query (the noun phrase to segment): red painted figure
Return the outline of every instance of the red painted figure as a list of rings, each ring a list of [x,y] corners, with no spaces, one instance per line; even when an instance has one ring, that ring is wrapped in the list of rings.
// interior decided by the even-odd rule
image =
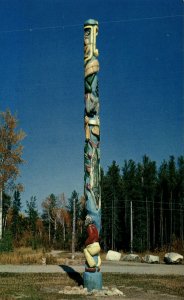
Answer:
[[[91,216],[87,215],[86,217],[85,224],[88,237],[85,242],[85,246],[84,253],[86,260],[87,267],[85,270],[88,272],[95,272],[100,270],[101,260],[99,254],[100,253],[99,236],[97,228],[93,222],[93,220]],[[93,256],[97,256],[97,260],[93,258],[95,257]]]
[[[89,246],[87,245],[92,244],[96,242],[99,242],[99,236],[98,231],[95,225],[93,224],[89,224],[86,230],[87,230],[88,237],[86,241],[85,242],[85,246]]]

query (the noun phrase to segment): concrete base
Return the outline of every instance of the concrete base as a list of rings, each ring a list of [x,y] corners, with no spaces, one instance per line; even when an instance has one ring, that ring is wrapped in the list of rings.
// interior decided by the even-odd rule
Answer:
[[[101,290],[102,288],[102,273],[100,272],[93,272],[95,273],[88,272],[84,272],[83,275],[84,284],[84,288],[87,288],[88,291],[92,291],[93,289],[97,290]]]

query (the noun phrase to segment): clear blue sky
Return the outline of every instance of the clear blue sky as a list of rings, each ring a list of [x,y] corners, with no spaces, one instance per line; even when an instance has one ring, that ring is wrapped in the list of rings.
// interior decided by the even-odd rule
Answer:
[[[21,127],[27,134],[24,144],[24,158],[27,162],[21,169],[22,176],[18,179],[25,185],[25,191],[22,197],[23,205],[34,194],[37,198],[39,204],[50,193],[59,194],[63,192],[69,197],[74,189],[82,195],[83,189],[83,151],[84,141],[83,118],[84,105],[83,86],[83,24],[86,19],[93,18],[99,21],[99,33],[97,44],[100,53],[99,60],[100,64],[99,85],[101,112],[101,164],[105,171],[114,159],[122,167],[124,159],[132,159],[140,162],[144,153],[159,164],[164,159],[168,159],[170,155],[178,156],[183,154],[184,138],[183,73],[182,66],[183,52],[182,19],[184,2],[180,0],[97,0],[93,1],[77,0],[0,0],[0,110],[10,109],[13,113],[17,111]]]

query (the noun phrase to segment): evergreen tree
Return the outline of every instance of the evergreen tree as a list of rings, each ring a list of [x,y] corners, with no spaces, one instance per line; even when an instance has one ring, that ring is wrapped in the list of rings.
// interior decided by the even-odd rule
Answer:
[[[81,222],[81,218],[82,216],[84,220],[84,212],[82,215],[83,208],[84,208],[81,204],[78,193],[74,190],[71,195],[71,196],[68,200],[68,210],[70,214],[71,225],[70,226],[70,236],[72,236],[73,228],[74,225],[75,229],[75,245],[78,250],[81,246],[81,238],[80,234]],[[74,214],[74,209],[75,211],[75,215]],[[75,220],[75,224],[73,223]],[[74,219],[74,215],[75,217]]]
[[[167,219],[168,205],[167,201],[168,197],[168,171],[167,173],[168,167],[167,162],[164,160],[161,164],[161,165],[158,172],[157,193],[156,201],[157,203],[157,214],[156,225],[157,223],[156,231],[159,233],[157,239],[158,243],[161,248],[163,248],[164,243],[167,243]]]
[[[107,249],[117,249],[122,247],[122,209],[121,202],[122,198],[121,187],[121,183],[120,169],[114,160],[111,165],[108,169],[106,177],[102,175],[102,231],[104,246]]]
[[[183,219],[184,213],[184,156],[179,156],[176,169],[174,156],[170,157],[168,162],[164,160],[157,171],[156,162],[151,161],[149,157],[145,155],[141,163],[136,164],[133,160],[125,161],[122,170],[122,179],[118,167],[115,162],[108,169],[107,173],[102,172],[102,240],[104,249],[113,248],[114,231],[112,225],[115,220],[119,234],[119,241],[121,241],[121,247],[125,250],[130,250],[130,201],[133,205],[133,247],[135,251],[142,251],[159,247],[163,248],[164,245],[173,245],[173,238],[183,241],[184,229]],[[115,249],[118,244],[115,238]],[[117,202],[113,202],[116,197]]]
[[[140,164],[137,166],[133,160],[129,160],[124,162],[123,171],[123,187],[125,206],[125,218],[126,222],[125,226],[126,234],[125,249],[130,250],[130,202],[132,202],[133,214],[133,250],[140,251],[144,249],[145,245],[145,208],[143,207],[142,196],[142,168]]]
[[[112,221],[111,219],[112,215],[110,207],[111,203],[110,197],[109,194],[109,187],[107,177],[102,171],[101,174],[101,204],[102,202],[101,218],[102,224],[101,241],[102,246],[106,252],[109,249],[111,249],[111,232],[110,232]]]
[[[36,233],[36,222],[38,218],[38,212],[36,202],[37,200],[35,196],[32,196],[30,200],[31,201],[27,201],[27,208],[26,212],[28,216],[28,223],[29,229],[32,233],[32,235],[35,239]]]
[[[11,205],[11,199],[10,195],[6,194],[8,193],[3,192],[2,195],[2,221],[3,233],[6,229],[7,225],[7,215],[10,209]]]
[[[177,206],[176,208],[179,213],[178,216],[178,218],[176,218],[177,224],[176,230],[177,234],[177,235],[182,242],[183,244],[184,236],[184,156],[180,156],[178,159],[177,179]]]
[[[21,219],[19,214],[20,214],[21,207],[21,203],[20,192],[15,190],[13,198],[12,211],[12,231],[14,239],[18,240],[22,229],[21,226]]]
[[[175,216],[173,213],[173,212],[175,209],[175,200],[176,184],[177,176],[176,169],[175,160],[174,156],[170,156],[170,158],[168,164],[168,178],[169,196],[169,202],[170,218],[170,222],[169,220],[170,226],[169,234],[170,248],[172,244],[172,239],[174,235],[175,229]]]
[[[147,247],[146,245],[147,250],[150,250],[150,248],[154,248],[155,244],[155,204],[154,202],[156,190],[156,185],[157,177],[156,164],[155,162],[150,160],[148,156],[145,155],[143,158],[142,167],[142,190],[143,196],[142,198],[145,204],[146,217],[146,221],[147,237],[146,236],[147,243]]]

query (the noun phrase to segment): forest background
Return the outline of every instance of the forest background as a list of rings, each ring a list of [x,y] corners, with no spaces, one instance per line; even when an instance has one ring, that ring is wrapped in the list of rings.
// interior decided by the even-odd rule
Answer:
[[[130,227],[131,213],[133,220],[133,247],[134,251],[156,250],[165,248],[170,249],[177,246],[182,248],[183,244],[184,226],[183,222],[184,216],[184,156],[177,157],[171,156],[168,161],[164,160],[159,166],[146,155],[144,155],[141,162],[136,163],[132,160],[125,160],[121,167],[114,160],[105,173],[101,168],[102,180],[101,184],[102,194],[102,219],[101,242],[102,249],[106,251],[110,249],[130,251]],[[0,183],[2,210],[2,230],[1,251],[6,250],[7,242],[11,244],[10,247],[30,246],[34,248],[40,247],[71,250],[72,232],[75,224],[75,245],[77,250],[82,250],[86,236],[84,222],[86,213],[85,208],[85,200],[83,195],[79,197],[79,193],[74,190],[68,200],[63,193],[56,195],[52,193],[42,201],[42,212],[38,212],[36,196],[32,196],[27,202],[25,211],[22,211],[21,194],[23,188],[20,184],[16,185],[16,179],[19,174],[19,167],[24,162],[22,158],[22,141],[26,134],[18,128],[17,117],[7,110],[6,112],[1,112],[0,137],[1,143],[0,149],[1,159]]]

